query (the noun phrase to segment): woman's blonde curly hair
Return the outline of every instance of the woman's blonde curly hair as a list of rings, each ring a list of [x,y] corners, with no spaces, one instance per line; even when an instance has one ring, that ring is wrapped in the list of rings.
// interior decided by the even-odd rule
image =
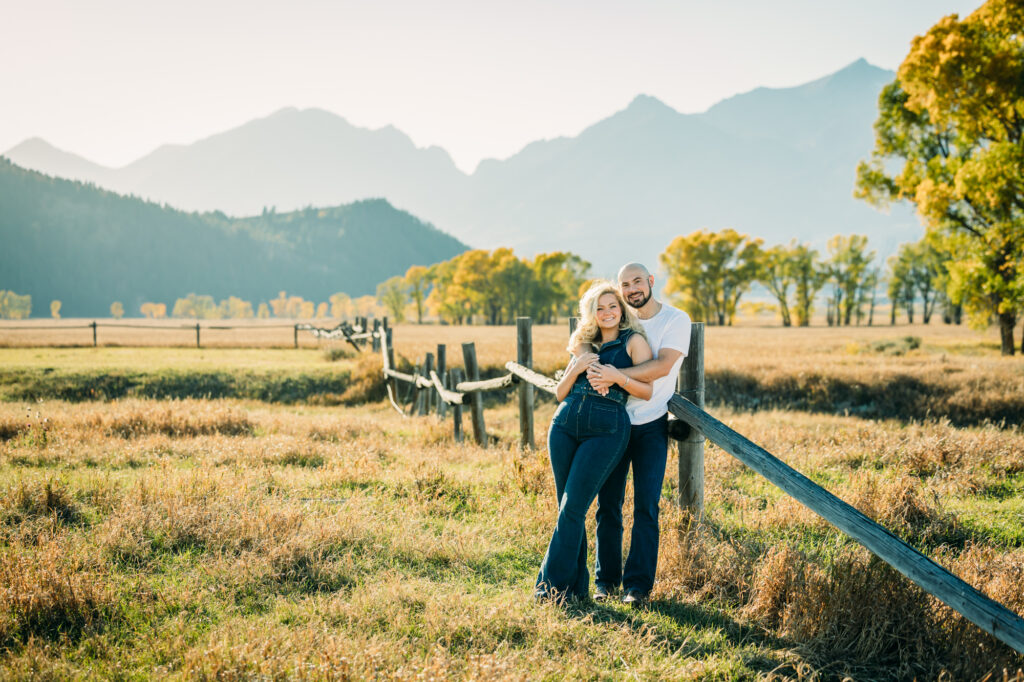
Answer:
[[[587,290],[581,298],[579,305],[580,321],[578,327],[570,337],[567,349],[571,354],[579,344],[589,344],[596,348],[600,348],[600,333],[596,316],[598,301],[602,295],[609,293],[614,295],[620,307],[622,314],[618,327],[620,331],[630,329],[646,338],[646,335],[635,313],[629,308],[617,287],[614,283],[608,280],[596,280]]]

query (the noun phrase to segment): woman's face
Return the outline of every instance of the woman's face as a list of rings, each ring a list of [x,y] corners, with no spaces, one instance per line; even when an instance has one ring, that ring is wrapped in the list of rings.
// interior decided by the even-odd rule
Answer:
[[[596,315],[598,326],[603,329],[610,329],[617,328],[621,319],[622,311],[619,305],[617,297],[613,294],[609,293],[605,293],[598,298]]]

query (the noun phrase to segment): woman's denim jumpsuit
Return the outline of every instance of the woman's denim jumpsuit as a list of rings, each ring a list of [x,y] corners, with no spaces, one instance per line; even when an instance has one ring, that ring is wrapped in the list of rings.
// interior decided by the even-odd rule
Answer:
[[[592,389],[584,373],[579,376],[554,414],[548,437],[548,449],[553,472],[558,503],[558,519],[537,579],[538,596],[587,598],[589,594],[589,579],[585,530],[586,513],[606,479],[622,457],[630,436],[630,424],[625,408],[628,394],[617,385],[611,387],[607,397],[602,396]],[[625,348],[633,330],[620,330],[618,338],[603,345],[598,352],[601,363],[621,368],[632,366],[632,361]]]

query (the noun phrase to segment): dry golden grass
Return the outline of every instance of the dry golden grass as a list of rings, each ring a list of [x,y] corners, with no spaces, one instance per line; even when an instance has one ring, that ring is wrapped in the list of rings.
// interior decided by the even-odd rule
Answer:
[[[866,679],[975,679],[1021,668],[1024,660],[928,596],[713,445],[707,451],[707,521],[697,529],[670,503],[678,487],[673,457],[665,487],[659,578],[651,610],[635,613],[616,605],[560,609],[530,602],[530,589],[551,530],[555,505],[547,456],[518,452],[518,417],[511,403],[487,409],[487,424],[498,445],[486,450],[451,442],[451,425],[432,418],[405,419],[381,403],[349,408],[198,399],[163,401],[127,399],[102,402],[0,403],[0,678],[361,679],[673,678]],[[1024,612],[1024,430],[1009,422],[959,428],[947,419],[905,421],[765,409],[752,412],[716,406],[714,414],[1014,610]],[[989,337],[957,327],[792,330],[748,327],[706,329],[709,380],[740,390],[740,377],[768,395],[773,386],[798,381],[785,390],[835,394],[851,385],[894,387],[899,376],[920,377],[925,389],[951,387],[943,405],[983,411],[1024,396],[1024,358],[1002,358]],[[104,348],[0,350],[9,366],[68,369],[119,363],[244,367],[256,361],[292,372],[327,363],[320,351],[206,351]],[[483,366],[499,367],[515,355],[513,327],[400,326],[394,334],[399,355],[414,361],[446,342],[450,366],[462,365],[459,342],[473,340]],[[330,402],[379,398],[375,357],[345,362],[353,381]],[[565,325],[534,328],[535,366],[551,373],[564,362]],[[921,336],[920,348],[890,354],[907,333]],[[539,441],[554,405],[543,401],[536,414]]]
[[[674,458],[669,465],[658,582],[651,611],[633,613],[616,605],[567,609],[531,603],[530,589],[551,529],[554,505],[546,456],[517,451],[517,415],[511,406],[488,410],[488,426],[500,444],[487,450],[450,441],[450,425],[432,418],[404,419],[382,404],[358,408],[284,407],[252,402],[127,400],[107,403],[0,404],[0,504],[0,677],[167,677],[185,679],[505,679],[626,677],[657,678],[930,678],[945,670],[960,680],[1023,662],[713,447],[708,448],[708,523],[695,533],[669,500],[677,487]],[[1024,611],[1024,524],[1018,516],[1024,484],[1024,433],[992,426],[961,430],[944,423],[910,424],[783,412],[723,413],[718,416],[926,550],[969,581],[1019,612]],[[536,417],[544,425],[554,407],[545,403]]]

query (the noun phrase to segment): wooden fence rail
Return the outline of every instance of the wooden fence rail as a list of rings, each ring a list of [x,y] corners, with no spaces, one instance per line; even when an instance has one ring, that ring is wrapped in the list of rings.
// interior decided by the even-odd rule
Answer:
[[[706,437],[845,533],[928,592],[981,628],[1020,653],[1024,653],[1024,619],[986,596],[857,510],[704,411],[703,323],[693,324],[690,348],[681,368],[676,393],[669,401],[669,413],[688,428],[670,430],[679,442],[679,504],[699,520],[703,516],[704,496],[704,442]],[[381,345],[385,377],[414,384],[417,389],[427,389],[453,408],[455,440],[462,441],[462,407],[467,404],[471,407],[474,435],[478,444],[486,447],[487,441],[483,418],[482,392],[519,387],[521,443],[526,449],[533,446],[533,388],[554,394],[557,381],[531,369],[532,348],[529,319],[517,319],[517,360],[505,363],[506,375],[481,382],[473,344],[462,344],[466,370],[472,381],[462,381],[460,374],[452,369],[446,387],[438,372],[429,372],[429,377],[395,372],[389,336]],[[389,394],[399,412],[395,393],[389,384]],[[521,389],[529,385],[529,393]]]
[[[0,333],[15,331],[25,331],[48,332],[83,329],[91,330],[92,346],[98,347],[99,334],[98,330],[103,328],[148,331],[195,331],[196,347],[201,349],[201,332],[206,331],[246,330],[263,331],[271,329],[289,329],[293,331],[293,346],[299,349],[299,331],[311,331],[317,338],[344,339],[358,350],[362,350],[360,344],[372,343],[375,351],[380,337],[379,329],[387,328],[387,317],[382,320],[374,320],[372,332],[368,319],[360,317],[353,323],[343,322],[331,329],[320,328],[308,323],[245,325],[221,323],[174,323],[170,319],[166,323],[144,324],[137,324],[129,322],[101,322],[93,321],[87,324],[40,324],[34,325],[0,326]]]
[[[1019,652],[1024,654],[1024,619],[989,598],[906,543],[850,505],[831,494],[757,445],[731,429],[688,400],[677,394],[670,399],[669,409],[674,415],[700,430],[713,442],[854,539],[884,561],[969,620]]]

